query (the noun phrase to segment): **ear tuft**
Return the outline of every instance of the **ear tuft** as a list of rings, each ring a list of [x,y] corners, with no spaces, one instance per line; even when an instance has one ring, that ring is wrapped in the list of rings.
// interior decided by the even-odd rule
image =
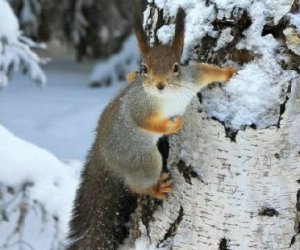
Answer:
[[[184,37],[185,25],[184,21],[185,17],[185,11],[181,8],[179,8],[177,14],[176,19],[175,36],[172,45],[172,47],[175,52],[176,56],[180,59],[182,55],[184,43]]]
[[[149,46],[147,40],[147,36],[143,28],[142,23],[143,21],[141,16],[143,16],[139,13],[138,9],[140,9],[137,3],[138,2],[134,2],[133,11],[133,23],[134,29],[136,36],[138,44],[139,49],[142,55],[143,55],[147,54],[149,50]]]

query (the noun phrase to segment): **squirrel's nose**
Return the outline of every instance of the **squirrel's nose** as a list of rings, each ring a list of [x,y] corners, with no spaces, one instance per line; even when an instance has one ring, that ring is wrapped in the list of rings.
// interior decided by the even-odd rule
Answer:
[[[165,84],[163,82],[159,82],[158,84],[157,82],[157,87],[159,90],[163,90],[165,88]]]

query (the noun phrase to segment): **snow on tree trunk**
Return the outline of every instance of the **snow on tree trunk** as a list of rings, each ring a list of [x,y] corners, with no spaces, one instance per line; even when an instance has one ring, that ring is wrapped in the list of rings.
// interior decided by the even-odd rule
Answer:
[[[146,25],[153,40],[168,42],[172,37],[173,25],[163,25],[162,17],[169,24],[180,4],[187,12],[184,62],[193,59],[222,65],[229,64],[239,67],[240,71],[225,87],[215,86],[206,89],[193,100],[185,115],[185,127],[179,134],[169,137],[170,148],[168,162],[174,182],[174,189],[165,202],[158,203],[147,198],[141,199],[131,222],[131,241],[136,248],[183,249],[300,249],[300,160],[300,133],[299,28],[300,18],[298,1],[293,2],[282,0],[267,3],[263,1],[240,1],[236,3],[228,1],[156,1],[150,3],[145,13],[147,18]],[[153,36],[157,29],[157,37]]]

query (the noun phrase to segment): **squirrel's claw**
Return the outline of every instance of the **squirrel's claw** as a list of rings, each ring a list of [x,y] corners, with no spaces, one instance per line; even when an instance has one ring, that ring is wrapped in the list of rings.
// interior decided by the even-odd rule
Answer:
[[[232,67],[228,67],[227,69],[228,75],[228,81],[233,75],[237,74],[238,70]]]
[[[170,173],[168,172],[163,172],[160,176],[159,181],[157,182],[162,183],[170,179],[171,177]]]
[[[170,193],[172,189],[172,182],[170,179],[170,173],[163,173],[160,177],[158,183],[154,186],[152,187],[152,191],[150,195],[154,198],[161,200],[165,200],[169,192]]]

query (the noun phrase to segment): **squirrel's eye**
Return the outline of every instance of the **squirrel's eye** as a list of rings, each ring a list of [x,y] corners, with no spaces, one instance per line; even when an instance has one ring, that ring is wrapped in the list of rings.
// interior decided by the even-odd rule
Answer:
[[[141,74],[147,74],[148,72],[147,66],[145,65],[141,65],[140,72],[141,70]]]
[[[176,74],[180,73],[179,72],[179,67],[177,63],[175,65],[174,63],[173,72]]]

